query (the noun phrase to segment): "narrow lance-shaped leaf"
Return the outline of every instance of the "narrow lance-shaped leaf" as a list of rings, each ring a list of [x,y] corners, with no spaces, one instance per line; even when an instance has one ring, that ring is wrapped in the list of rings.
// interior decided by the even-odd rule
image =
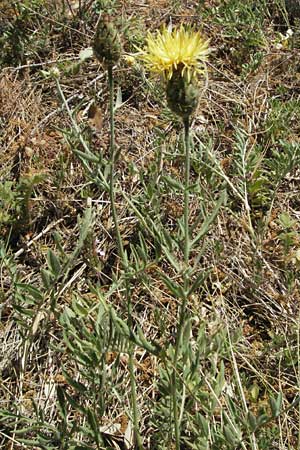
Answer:
[[[60,262],[58,258],[51,249],[48,249],[47,256],[48,267],[49,267],[55,277],[58,277],[61,271],[61,266]]]
[[[193,240],[191,246],[192,247],[202,238],[207,234],[209,230],[212,223],[213,223],[217,216],[221,207],[223,204],[226,198],[226,191],[223,191],[218,200],[211,215],[206,218],[203,223],[200,230],[197,235]]]

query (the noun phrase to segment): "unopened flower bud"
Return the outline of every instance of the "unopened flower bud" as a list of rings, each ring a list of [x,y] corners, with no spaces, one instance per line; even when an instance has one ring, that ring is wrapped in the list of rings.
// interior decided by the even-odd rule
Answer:
[[[121,51],[121,45],[119,36],[118,32],[111,21],[109,15],[103,15],[99,21],[96,32],[93,44],[93,50],[96,57],[100,62],[105,64],[106,66],[111,67],[119,62]]]
[[[54,78],[59,79],[60,77],[60,69],[59,71],[58,67],[54,66],[56,67],[52,67],[49,71],[50,76]]]
[[[184,119],[189,117],[197,107],[199,95],[199,91],[196,85],[196,81],[192,79],[193,80],[188,81],[187,77],[182,76],[182,70],[183,69],[179,68],[174,71],[170,80],[168,80],[166,89],[168,105],[173,112]]]
[[[133,66],[135,64],[136,60],[134,56],[130,55],[126,55],[124,56],[125,62],[126,62],[128,66]]]

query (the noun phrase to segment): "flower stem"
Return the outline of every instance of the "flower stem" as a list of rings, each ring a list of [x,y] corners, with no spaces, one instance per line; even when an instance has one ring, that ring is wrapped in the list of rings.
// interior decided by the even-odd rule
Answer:
[[[171,378],[172,386],[171,393],[172,391],[172,403],[175,434],[175,440],[176,450],[180,450],[180,436],[181,432],[180,429],[182,417],[178,415],[177,381],[178,361],[182,342],[182,338],[186,317],[186,306],[188,301],[189,283],[189,275],[188,271],[190,252],[190,239],[189,216],[189,195],[190,173],[190,153],[189,130],[189,117],[183,119],[184,127],[184,137],[185,159],[185,174],[184,197],[184,211],[183,215],[184,227],[184,264],[183,275],[184,293],[180,307],[179,320],[177,332],[175,350],[173,364],[173,370]],[[185,395],[183,390],[182,394],[181,405],[181,410],[182,412],[185,400]]]
[[[122,238],[120,232],[118,218],[115,201],[114,176],[116,158],[115,143],[114,118],[114,83],[112,70],[112,66],[109,66],[108,69],[109,91],[109,100],[110,122],[110,163],[109,186],[110,201],[112,213],[117,241],[118,250],[123,266],[125,262],[125,256]]]
[[[185,178],[184,201],[184,230],[185,234],[184,243],[184,251],[185,273],[185,286],[185,292],[188,287],[188,282],[187,271],[189,263],[190,249],[190,240],[189,217],[189,194],[190,172],[190,153],[189,130],[189,119],[188,117],[184,119],[184,131],[185,153]]]
[[[120,256],[122,267],[125,273],[126,295],[128,318],[128,325],[131,330],[133,325],[132,314],[132,306],[130,298],[130,288],[129,281],[126,275],[128,268],[128,264],[120,231],[118,218],[115,201],[115,196],[114,177],[116,157],[115,144],[114,119],[114,84],[112,67],[110,64],[108,67],[109,93],[110,128],[110,166],[109,187],[110,201],[117,242],[119,256]],[[133,349],[131,344],[128,351],[129,357],[129,368],[131,392],[131,396],[133,417],[133,426],[137,447],[139,450],[143,450],[142,440],[139,431],[139,417],[137,403],[136,382],[134,372],[134,364]]]

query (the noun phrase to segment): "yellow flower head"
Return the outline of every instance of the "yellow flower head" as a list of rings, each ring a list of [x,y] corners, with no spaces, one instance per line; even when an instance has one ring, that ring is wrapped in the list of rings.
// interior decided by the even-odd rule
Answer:
[[[203,64],[207,58],[207,56],[210,52],[208,41],[203,39],[200,33],[190,29],[185,29],[182,24],[179,29],[175,29],[171,31],[165,27],[162,32],[158,31],[155,35],[148,33],[146,50],[140,50],[140,58],[149,70],[155,73],[163,74],[167,81],[171,79],[174,71],[181,70],[182,77],[186,75],[188,82],[198,73],[203,72]]]

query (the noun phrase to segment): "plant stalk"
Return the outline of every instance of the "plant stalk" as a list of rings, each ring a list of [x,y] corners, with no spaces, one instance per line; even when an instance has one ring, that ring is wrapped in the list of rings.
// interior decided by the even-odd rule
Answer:
[[[185,178],[184,201],[184,229],[185,233],[184,246],[185,279],[184,278],[185,284],[185,292],[188,287],[188,279],[187,272],[189,264],[190,248],[190,240],[189,217],[189,194],[190,172],[190,148],[189,125],[189,118],[184,118],[184,132],[185,154]]]
[[[115,142],[114,112],[114,83],[112,70],[112,66],[109,66],[108,69],[109,91],[109,101],[110,123],[110,165],[109,184],[109,188],[110,202],[112,214],[115,230],[119,255],[122,262],[123,266],[126,265],[125,255],[122,238],[120,232],[115,200],[114,177],[116,157]],[[123,267],[124,269],[127,267]]]
[[[190,154],[189,117],[183,119],[184,129],[185,168],[184,200],[184,211],[183,215],[184,227],[184,267],[183,272],[184,294],[180,307],[179,321],[176,339],[175,351],[173,363],[173,370],[171,378],[172,382],[172,401],[173,415],[175,434],[175,440],[176,450],[180,450],[181,421],[182,417],[178,415],[177,382],[177,374],[176,376],[179,353],[181,347],[186,315],[186,306],[188,301],[189,283],[189,273],[190,241],[189,214],[189,196],[190,174]],[[183,391],[182,395],[181,408],[182,410],[185,400],[185,395]]]
[[[118,251],[125,274],[127,310],[128,314],[128,325],[131,330],[133,325],[132,314],[132,306],[130,296],[130,290],[129,281],[127,278],[126,273],[128,269],[128,263],[124,248],[119,226],[118,218],[115,201],[114,175],[116,159],[115,140],[114,117],[114,84],[112,67],[110,64],[108,67],[109,93],[110,130],[110,162],[109,189],[110,201],[117,242]],[[133,426],[136,443],[139,450],[143,450],[142,440],[139,431],[139,417],[137,403],[136,382],[134,372],[134,366],[133,349],[131,345],[128,351],[129,357],[129,368],[133,417]]]

